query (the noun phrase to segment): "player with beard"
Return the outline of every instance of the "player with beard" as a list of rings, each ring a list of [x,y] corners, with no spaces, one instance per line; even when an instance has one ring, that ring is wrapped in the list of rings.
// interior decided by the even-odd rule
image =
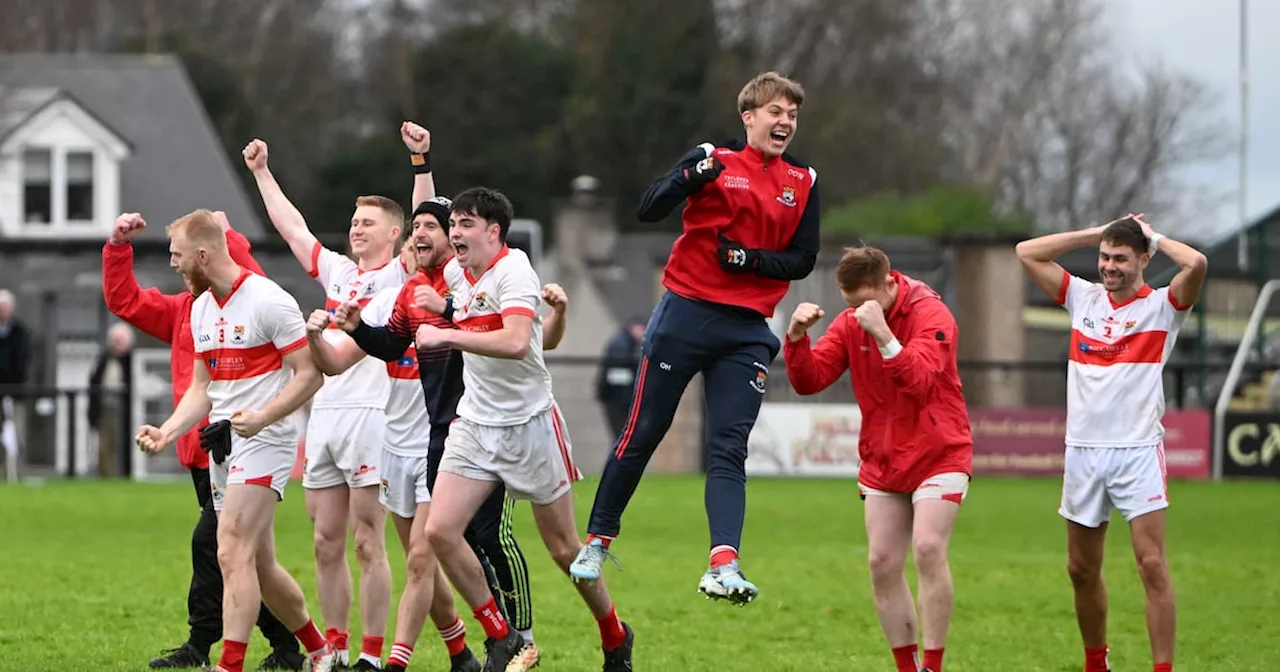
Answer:
[[[339,376],[330,377],[312,402],[306,433],[303,480],[308,512],[313,521],[317,587],[328,639],[333,642],[343,664],[348,664],[349,615],[352,599],[351,573],[347,563],[347,539],[349,522],[353,530],[360,575],[362,635],[361,653],[354,670],[379,669],[391,595],[390,569],[385,548],[385,511],[378,502],[379,464],[386,424],[384,409],[391,384],[382,363],[364,359]],[[326,289],[326,309],[332,310],[343,301],[368,302],[382,288],[401,286],[410,274],[403,261],[394,258],[394,248],[404,224],[403,210],[394,200],[380,196],[359,196],[350,224],[349,243],[356,260],[323,247],[309,229],[306,221],[282,191],[267,165],[268,147],[256,138],[243,149],[243,159],[256,180],[270,219],[303,267]],[[401,127],[402,139],[415,158],[415,202],[435,196],[428,155],[430,137],[422,127],[406,122]],[[332,327],[324,333],[335,344],[349,339],[342,331]]]
[[[174,406],[179,403],[192,378],[194,347],[190,326],[191,307],[196,297],[189,290],[179,294],[163,294],[157,288],[141,289],[134,274],[132,241],[146,228],[146,222],[139,213],[124,213],[117,218],[112,234],[103,249],[103,288],[106,305],[111,312],[134,327],[171,346],[171,373]],[[222,604],[223,582],[217,556],[217,517],[213,507],[208,454],[201,449],[197,433],[209,424],[204,418],[195,429],[178,438],[176,447],[180,463],[190,471],[201,514],[191,537],[192,573],[187,602],[190,631],[188,640],[179,647],[168,650],[150,662],[152,669],[182,668],[207,666],[209,650],[222,636]],[[259,609],[258,626],[271,645],[273,650],[259,665],[259,670],[301,670],[303,659],[294,636],[263,604]],[[224,230],[229,254],[237,264],[259,275],[266,275],[251,254],[249,241],[231,227],[224,212],[212,213]]]
[[[208,417],[211,426],[200,437],[211,453],[211,488],[218,519],[219,562],[224,580],[223,646],[217,672],[242,672],[248,642],[261,601],[293,632],[308,653],[304,668],[314,672],[330,672],[337,661],[335,652],[309,616],[301,587],[276,559],[273,527],[276,507],[281,502],[296,459],[297,435],[290,417],[324,382],[306,347],[305,324],[296,301],[273,281],[243,269],[230,257],[222,228],[210,211],[200,209],[175,221],[169,226],[171,266],[175,267],[195,296],[190,321],[196,356],[191,384],[169,418],[159,427],[143,425],[135,438],[143,451],[155,455]]]
[[[682,235],[675,242],[664,273],[665,293],[647,324],[629,417],[609,456],[596,493],[586,541],[570,571],[575,580],[597,581],[612,543],[620,531],[621,518],[655,450],[668,431],[687,386],[696,374],[703,374],[706,401],[706,511],[710,532],[709,566],[697,588],[708,597],[743,605],[755,599],[759,589],[746,579],[737,561],[745,515],[747,441],[763,401],[770,364],[782,346],[766,322],[793,282],[811,273],[820,247],[817,171],[785,152],[794,137],[805,92],[799,84],[770,71],[751,79],[738,94],[738,107],[746,138],[717,146],[707,142],[690,151],[668,173],[651,183],[637,212],[641,221],[658,222],[685,200]]]
[[[1072,331],[1069,352],[1066,444],[1060,514],[1067,522],[1068,572],[1074,590],[1076,615],[1085,651],[1085,672],[1109,672],[1106,636],[1107,596],[1102,577],[1106,530],[1114,509],[1127,521],[1139,573],[1146,593],[1147,623],[1155,672],[1171,672],[1175,645],[1175,601],[1165,553],[1165,519],[1169,505],[1163,444],[1165,400],[1163,370],[1173,351],[1177,335],[1199,297],[1207,274],[1207,258],[1192,247],[1157,233],[1138,215],[1130,215],[1102,226],[1044,236],[1018,243],[1017,255],[1038,287],[1065,308],[1070,315]],[[1054,259],[1074,248],[1097,246],[1100,284],[1067,273]],[[1154,253],[1162,250],[1180,269],[1167,286],[1154,290],[1144,282],[1143,273]]]

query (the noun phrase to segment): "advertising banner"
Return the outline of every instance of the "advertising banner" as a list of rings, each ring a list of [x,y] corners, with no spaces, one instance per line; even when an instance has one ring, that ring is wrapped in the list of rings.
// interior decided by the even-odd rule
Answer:
[[[749,476],[760,475],[857,477],[859,464],[858,443],[862,412],[856,404],[764,403],[749,438],[746,468]]]
[[[1223,417],[1224,454],[1222,458],[1222,476],[1227,477],[1256,477],[1280,479],[1280,415],[1267,413],[1228,413]]]
[[[970,420],[974,443],[974,475],[1027,475],[1062,476],[1067,411],[1055,408],[1021,408],[999,409],[971,409]],[[1211,416],[1205,409],[1167,411],[1163,419],[1166,468],[1169,478],[1207,479],[1211,473]]]

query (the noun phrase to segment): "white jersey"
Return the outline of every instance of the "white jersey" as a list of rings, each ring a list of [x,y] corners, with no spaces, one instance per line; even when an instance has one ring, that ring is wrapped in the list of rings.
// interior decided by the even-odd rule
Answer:
[[[191,309],[191,327],[197,356],[202,360],[210,375],[208,394],[213,405],[208,419],[213,422],[227,419],[238,410],[261,410],[274,400],[292,378],[292,373],[283,366],[283,356],[306,346],[305,324],[297,301],[270,279],[243,270],[225,300],[218,300],[210,289],[196,298]],[[262,429],[255,438],[270,444],[297,445],[296,423],[289,416]]]
[[[363,308],[383,288],[401,286],[410,274],[398,258],[377,269],[363,270],[350,258],[323,247],[318,241],[312,252],[310,275],[318,280],[326,291],[326,310],[332,313],[341,302],[356,301]],[[326,385],[315,395],[312,406],[313,410],[328,408],[358,408],[362,407],[383,408],[389,392],[388,376],[382,363],[372,358],[367,358],[338,376],[326,377]],[[350,337],[333,324],[324,334],[327,341],[333,344]]]
[[[540,281],[524,251],[504,246],[490,267],[475,279],[453,258],[444,267],[444,278],[452,295],[454,309],[453,320],[459,329],[476,332],[494,331],[503,328],[503,316],[523,315],[533,319],[531,342],[524,358],[517,360],[490,357],[463,352],[465,390],[458,404],[458,416],[479,425],[492,426],[511,426],[523,424],[551,408],[554,402],[551,377],[543,359]]]
[[[384,363],[390,382],[390,389],[385,408],[386,432],[384,440],[384,449],[393,454],[409,457],[426,457],[429,447],[431,426],[419,372],[416,348],[411,344],[397,361]],[[390,319],[401,288],[388,288],[380,291],[368,304],[362,312],[362,321],[373,327],[384,327]]]
[[[1151,446],[1160,442],[1164,434],[1162,420],[1165,410],[1163,372],[1190,307],[1178,305],[1168,288],[1153,289],[1144,285],[1133,298],[1122,304],[1116,304],[1103,286],[1065,272],[1057,301],[1070,313],[1072,328],[1069,353],[1066,445],[1082,447],[1132,448]]]

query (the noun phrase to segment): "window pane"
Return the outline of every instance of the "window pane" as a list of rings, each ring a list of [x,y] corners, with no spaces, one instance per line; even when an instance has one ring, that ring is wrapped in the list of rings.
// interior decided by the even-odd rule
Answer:
[[[67,177],[68,183],[91,183],[93,180],[93,154],[89,152],[68,152],[66,156],[66,161]]]
[[[48,149],[32,149],[23,150],[23,170],[24,184],[50,184],[52,171],[52,152]]]
[[[42,185],[27,184],[24,188],[23,194],[24,214],[24,223],[31,224],[48,224],[51,220],[51,188],[48,184]]]
[[[67,152],[66,159],[67,180],[66,189],[66,215],[68,221],[92,221],[94,217],[94,197],[93,154],[88,152]]]

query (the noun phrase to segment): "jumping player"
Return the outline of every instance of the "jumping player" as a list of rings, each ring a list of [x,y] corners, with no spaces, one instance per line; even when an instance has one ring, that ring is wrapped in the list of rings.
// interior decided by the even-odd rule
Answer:
[[[303,478],[308,512],[313,522],[318,594],[329,640],[334,644],[344,665],[348,663],[349,614],[352,600],[351,576],[347,561],[347,529],[351,521],[361,576],[362,660],[356,662],[356,671],[379,668],[390,601],[390,570],[385,547],[385,512],[378,502],[379,464],[385,429],[384,407],[391,387],[384,365],[365,359],[341,375],[330,378],[313,401],[307,426]],[[260,140],[252,140],[243,151],[245,162],[254,175],[271,221],[305,269],[325,288],[327,310],[349,300],[367,303],[381,288],[402,286],[409,273],[403,262],[392,256],[404,222],[403,211],[394,200],[380,196],[358,197],[349,232],[349,242],[358,262],[322,246],[309,229],[305,219],[284,194],[267,165],[268,147]],[[427,169],[415,177],[414,192],[428,198],[435,194],[427,155],[429,139],[422,128],[403,125],[402,138]],[[325,334],[336,342],[348,337],[335,327]]]
[[[783,351],[788,377],[794,390],[801,395],[815,394],[829,387],[848,369],[863,414],[858,482],[865,509],[870,574],[877,612],[899,672],[940,672],[953,605],[953,588],[947,556],[952,529],[968,489],[972,458],[972,438],[957,365],[957,326],[952,314],[932,287],[893,270],[885,252],[870,247],[848,248],[836,269],[836,280],[848,308],[840,313],[813,347],[806,332],[825,314],[817,305],[802,302],[793,313]],[[923,668],[918,658],[917,617],[904,569],[908,551],[914,549],[924,647]]]
[[[1166,511],[1168,507],[1162,421],[1165,408],[1163,370],[1192,306],[1198,301],[1207,272],[1207,258],[1192,247],[1157,233],[1138,215],[1130,215],[1102,226],[1044,236],[1018,243],[1017,255],[1037,286],[1069,312],[1072,330],[1069,350],[1066,447],[1060,515],[1067,520],[1068,571],[1074,590],[1077,619],[1085,650],[1085,672],[1107,672],[1109,668],[1106,635],[1107,599],[1102,573],[1105,533],[1114,508],[1129,525],[1139,573],[1146,592],[1146,614],[1155,672],[1171,672],[1175,646],[1175,601],[1164,549]],[[1100,283],[1073,276],[1053,260],[1072,249],[1097,245]],[[1162,250],[1180,269],[1167,287],[1152,289],[1142,278],[1151,256]]]
[[[169,228],[171,261],[195,298],[190,319],[196,357],[191,385],[169,418],[159,427],[143,425],[135,438],[141,449],[155,455],[208,417],[211,431],[218,425],[220,440],[212,440],[211,490],[218,519],[219,560],[224,580],[223,647],[216,671],[242,672],[249,636],[262,601],[295,634],[308,654],[304,668],[314,672],[332,671],[337,656],[308,614],[302,589],[275,558],[273,525],[277,503],[282,500],[296,457],[297,435],[289,418],[324,382],[306,347],[305,326],[297,302],[273,281],[243,269],[229,256],[222,228],[211,212],[200,209],[175,221]]]
[[[111,312],[134,327],[171,346],[171,376],[173,383],[173,402],[176,407],[191,382],[194,357],[194,345],[189,324],[194,295],[187,291],[177,294],[163,294],[157,288],[141,289],[134,274],[132,241],[146,228],[146,222],[139,213],[124,213],[117,218],[112,234],[103,249],[103,286],[105,302]],[[213,508],[208,455],[200,447],[197,432],[208,424],[205,418],[195,428],[177,439],[176,448],[180,463],[190,471],[201,514],[191,537],[192,575],[187,602],[190,631],[187,642],[150,661],[151,669],[207,667],[209,650],[222,636],[222,577],[217,558],[217,517]],[[303,659],[294,636],[263,604],[259,609],[258,626],[271,645],[272,651],[259,666],[259,670],[301,670]],[[214,216],[224,230],[229,254],[237,264],[259,275],[266,275],[251,254],[249,241],[231,227],[223,212],[213,212]]]
[[[551,378],[543,359],[543,324],[538,311],[541,293],[538,278],[526,255],[505,245],[513,212],[511,204],[502,193],[484,187],[465,190],[454,200],[450,220],[450,238],[456,254],[443,270],[450,294],[444,312],[460,328],[444,330],[426,323],[417,327],[416,344],[421,349],[452,348],[463,351],[465,390],[458,406],[458,419],[450,429],[427,524],[427,537],[456,588],[472,608],[487,632],[485,670],[515,670],[507,664],[518,656],[524,644],[499,611],[464,539],[465,530],[477,509],[501,482],[516,499],[530,499],[535,522],[555,562],[566,572],[578,549],[578,535],[573,513],[572,484],[582,477],[572,459],[569,437],[553,395]],[[603,582],[578,587],[599,625],[607,672],[630,671],[634,634],[619,620]]]
[[[755,77],[742,88],[737,101],[747,138],[716,146],[706,142],[685,155],[670,172],[654,182],[644,196],[638,212],[641,221],[659,221],[684,200],[683,234],[676,240],[664,273],[666,292],[653,312],[646,330],[629,418],[607,461],[592,509],[587,540],[569,572],[577,580],[597,580],[625,510],[652,455],[669,428],[685,389],[695,374],[703,373],[706,393],[707,472],[705,501],[710,531],[710,565],[698,587],[708,598],[727,599],[741,606],[757,596],[757,587],[745,579],[738,562],[745,508],[747,442],[765,392],[769,366],[781,346],[766,323],[792,282],[811,273],[820,245],[817,172],[785,152],[793,138],[804,93],[800,85],[771,71]]]

